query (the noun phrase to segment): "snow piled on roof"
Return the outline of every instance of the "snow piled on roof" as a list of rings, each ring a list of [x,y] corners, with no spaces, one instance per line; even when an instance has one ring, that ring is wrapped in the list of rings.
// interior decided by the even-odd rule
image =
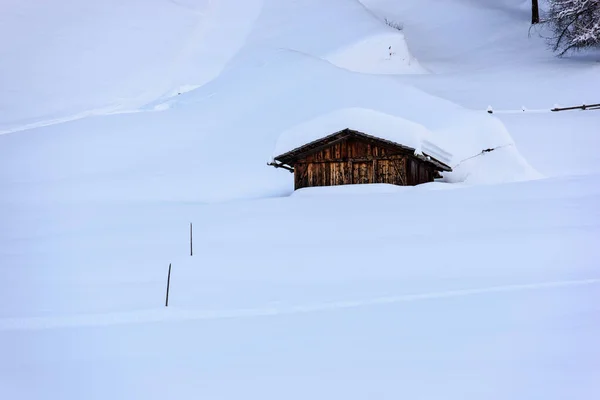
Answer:
[[[408,147],[414,148],[416,153],[420,154],[425,153],[445,163],[449,163],[453,156],[433,143],[431,132],[423,126],[415,122],[396,116],[365,108],[350,107],[339,109],[329,113],[322,114],[315,118],[292,127],[281,134],[276,144],[273,156],[275,157],[293,150],[311,142],[348,128],[354,130]]]

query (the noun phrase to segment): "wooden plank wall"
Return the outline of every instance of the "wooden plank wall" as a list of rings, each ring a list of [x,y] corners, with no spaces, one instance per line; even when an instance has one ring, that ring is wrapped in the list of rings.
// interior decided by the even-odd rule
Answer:
[[[386,183],[398,185],[407,185],[408,183],[406,172],[406,165],[409,159],[405,156],[392,156],[392,159],[381,160],[377,160],[377,173],[375,178],[377,183]]]
[[[398,185],[415,185],[433,180],[433,169],[416,159],[404,154],[392,154],[388,149],[353,139],[347,139],[334,144],[322,150],[309,155],[294,164],[295,174],[295,188],[318,186],[329,186],[364,183],[386,183]]]

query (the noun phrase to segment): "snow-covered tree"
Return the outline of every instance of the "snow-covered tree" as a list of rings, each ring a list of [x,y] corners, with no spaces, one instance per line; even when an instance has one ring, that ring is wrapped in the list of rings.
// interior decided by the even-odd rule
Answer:
[[[547,16],[543,22],[547,24],[551,27],[553,34],[549,39],[549,44],[555,52],[562,56],[568,52],[590,47],[600,47],[600,0],[549,0],[549,8]]]

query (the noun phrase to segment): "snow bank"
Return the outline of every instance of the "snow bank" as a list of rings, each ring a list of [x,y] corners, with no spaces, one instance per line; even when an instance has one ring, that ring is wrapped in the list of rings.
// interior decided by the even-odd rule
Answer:
[[[498,184],[539,179],[543,178],[544,176],[532,169],[525,159],[517,152],[513,145],[500,148],[488,153],[482,153],[460,163],[454,167],[452,173],[444,173],[444,180],[451,183],[462,182],[469,184]],[[501,168],[498,166],[505,166]]]
[[[432,131],[439,143],[454,152],[455,157],[451,166],[454,170],[449,173],[444,173],[444,179],[448,182],[463,182],[470,185],[489,184],[501,184],[511,182],[540,179],[544,176],[533,168],[519,152],[517,145],[503,123],[496,117],[491,114],[466,111],[449,115],[442,119],[437,119],[438,123]],[[491,148],[492,152],[481,152]]]
[[[295,149],[308,143],[322,138],[347,128],[354,130],[412,148],[419,153],[424,152],[433,156],[443,162],[448,163],[451,158],[451,154],[446,152],[438,146],[430,142],[431,134],[424,126],[400,117],[394,116],[370,109],[353,107],[335,110],[329,113],[322,114],[315,118],[295,126],[283,132],[277,141],[274,153],[274,157]]]
[[[339,67],[358,72],[376,74],[422,74],[427,72],[410,53],[404,35],[397,31],[386,33],[370,36],[334,52],[324,58]]]
[[[357,184],[321,187],[309,187],[296,190],[292,194],[293,197],[307,197],[327,195],[354,195],[358,194],[363,195],[377,194],[398,193],[403,191],[410,190],[411,187],[375,183],[373,184]]]
[[[461,186],[444,182],[437,181],[413,186],[401,186],[389,184],[374,183],[368,184],[356,184],[333,186],[311,187],[302,188],[294,191],[290,197],[307,197],[330,196],[365,195],[392,194],[420,191],[439,190],[445,190],[461,188]]]

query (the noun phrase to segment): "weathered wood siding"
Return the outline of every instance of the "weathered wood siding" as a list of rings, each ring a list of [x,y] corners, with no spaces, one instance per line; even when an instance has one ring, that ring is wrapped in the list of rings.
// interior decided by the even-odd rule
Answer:
[[[296,189],[315,186],[330,186],[350,184],[373,183],[385,183],[399,185],[412,185],[432,181],[434,170],[421,161],[407,153],[401,154],[397,151],[351,138],[340,141],[298,160],[294,165],[295,185]]]
[[[353,161],[352,164],[352,183],[358,184],[373,183],[373,176],[374,178],[373,169],[373,162],[365,161]]]
[[[379,160],[376,161],[377,169],[375,178],[377,183],[386,183],[398,185],[409,185],[406,173],[406,166],[408,159],[406,156],[393,156],[389,159]]]

